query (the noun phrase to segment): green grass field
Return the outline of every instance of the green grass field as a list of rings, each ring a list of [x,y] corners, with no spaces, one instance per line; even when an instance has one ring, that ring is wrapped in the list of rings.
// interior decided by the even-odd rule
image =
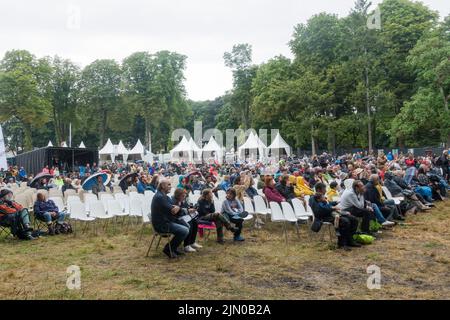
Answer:
[[[7,299],[450,299],[450,201],[440,204],[432,211],[408,217],[405,224],[397,226],[391,231],[385,231],[374,244],[348,252],[335,249],[326,236],[323,241],[320,234],[310,237],[305,225],[301,226],[301,239],[297,237],[294,226],[289,226],[289,243],[286,247],[281,224],[268,223],[263,230],[250,231],[247,227],[244,234],[247,240],[244,244],[235,244],[230,240],[223,246],[216,244],[214,235],[204,243],[204,248],[199,252],[171,262],[159,251],[153,250],[147,259],[145,255],[152,234],[148,225],[143,239],[139,241],[140,227],[134,226],[127,231],[125,227],[119,224],[115,232],[110,226],[107,233],[100,231],[97,237],[90,232],[83,234],[79,228],[76,235],[47,237],[31,242],[0,238],[0,299]],[[366,285],[368,275],[365,268],[373,263],[381,268],[381,290],[369,290]],[[81,269],[81,290],[70,290],[66,288],[67,268],[71,265],[78,265]]]

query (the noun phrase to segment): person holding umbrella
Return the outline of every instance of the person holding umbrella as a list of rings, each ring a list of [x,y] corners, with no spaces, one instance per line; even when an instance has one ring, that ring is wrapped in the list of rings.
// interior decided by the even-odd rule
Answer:
[[[96,182],[92,187],[92,193],[98,196],[99,193],[102,192],[106,192],[106,188],[104,184],[102,176],[98,176]]]

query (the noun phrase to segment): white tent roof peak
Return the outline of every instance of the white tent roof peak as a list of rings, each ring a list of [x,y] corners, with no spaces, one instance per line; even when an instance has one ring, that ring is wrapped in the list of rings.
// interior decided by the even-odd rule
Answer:
[[[206,152],[211,151],[217,151],[222,150],[222,149],[213,136],[211,136],[208,143],[206,144],[202,150]]]
[[[136,144],[130,152],[129,150],[129,154],[133,155],[137,154],[142,155],[145,153],[145,149],[142,143],[141,142],[139,138]]]
[[[117,146],[117,154],[121,155],[125,155],[129,154],[129,150],[125,147],[121,139],[119,143]]]
[[[188,142],[191,148],[191,150],[197,152],[202,151],[192,138],[193,137],[191,137]]]
[[[108,140],[104,147],[99,151],[99,155],[107,155],[114,154],[114,146],[110,139],[108,139]]]
[[[273,140],[271,145],[267,148],[272,149],[285,149],[287,154],[289,155],[290,153],[291,148],[281,136],[279,132],[278,132],[276,136]]]
[[[53,147],[53,144],[51,140],[50,140],[47,146],[48,147]]]
[[[82,141],[79,146],[79,148],[85,149],[86,147],[83,141]]]
[[[172,154],[176,152],[186,152],[191,150],[190,147],[189,143],[186,137],[184,135],[182,139],[171,151],[171,155]]]

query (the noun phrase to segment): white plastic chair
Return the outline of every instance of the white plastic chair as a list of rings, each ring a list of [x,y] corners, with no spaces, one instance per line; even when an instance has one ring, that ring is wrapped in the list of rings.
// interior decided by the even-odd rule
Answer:
[[[88,212],[90,212],[90,203],[99,201],[96,195],[95,194],[87,193],[84,196],[85,210]]]
[[[100,200],[96,200],[98,201],[93,201],[89,203],[90,211],[90,215],[88,216],[101,219],[110,219],[114,217],[112,215],[108,215],[103,204]]]
[[[101,194],[100,196],[100,200],[101,200],[105,208],[108,208],[108,202],[116,199],[114,197],[112,194]]]
[[[144,193],[144,196],[147,196],[145,197],[149,196],[153,196],[156,194],[154,192],[150,190],[146,190]]]
[[[131,216],[142,217],[143,213],[142,208],[142,202],[140,199],[136,198],[130,200],[130,204],[129,215]]]
[[[281,205],[284,217],[285,218],[287,222],[291,222],[295,223],[297,231],[297,235],[300,237],[298,222],[298,220],[294,212],[294,210],[290,203],[286,202],[282,202]]]
[[[108,215],[112,216],[116,216],[120,217],[127,216],[128,214],[124,212],[120,203],[118,200],[107,200],[107,210]]]
[[[270,214],[270,209],[267,208],[266,203],[262,197],[260,196],[256,196],[252,199],[254,200],[255,208],[255,213],[257,214],[266,215]]]
[[[386,195],[387,199],[394,200],[395,204],[398,205],[404,200],[404,197],[393,197],[391,193],[387,187],[383,186],[382,189],[383,191]]]
[[[79,202],[75,201],[70,203],[70,219],[72,219],[76,221],[87,222],[85,223],[95,221],[95,219],[96,218],[87,216],[84,205],[80,200]],[[77,228],[75,226],[74,228],[74,236],[76,233]],[[83,234],[86,230],[89,224],[86,224],[86,226],[83,232]]]
[[[130,200],[128,196],[122,193],[121,194],[117,193],[119,194],[115,194],[115,198],[120,204],[122,208],[123,212],[129,214],[129,210]]]
[[[271,216],[272,223],[273,222],[279,222],[283,223],[283,231],[285,235],[285,239],[287,245],[288,242],[288,238],[286,224],[286,219],[280,206],[277,202],[270,202]]]
[[[296,198],[294,198],[293,200],[292,198],[292,203],[294,211],[295,214],[298,219],[303,220],[309,220],[309,218],[313,216],[312,212],[309,212],[306,210],[302,201]]]
[[[218,190],[217,192],[219,200],[223,200],[222,201],[226,199],[226,192],[223,190]]]
[[[58,207],[59,211],[63,211],[65,208],[64,204],[63,199],[62,197],[50,197],[49,200],[52,200],[55,204]]]

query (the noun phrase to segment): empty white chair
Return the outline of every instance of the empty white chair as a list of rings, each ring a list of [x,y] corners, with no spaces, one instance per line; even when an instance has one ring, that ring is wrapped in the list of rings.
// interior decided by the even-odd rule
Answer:
[[[226,198],[226,192],[223,190],[219,190],[217,191],[218,197],[220,200],[225,200]]]
[[[311,212],[306,211],[306,210],[302,201],[296,198],[294,198],[293,200],[292,198],[292,203],[294,211],[295,214],[298,219],[303,220],[309,220],[309,218],[313,216]]]
[[[90,203],[98,201],[98,199],[96,195],[91,193],[86,193],[84,196],[85,210],[89,212],[90,210]]]
[[[254,214],[255,212],[253,204],[251,199],[247,197],[244,197],[244,210],[248,212],[250,214]]]
[[[255,213],[257,214],[266,215],[270,213],[270,209],[268,209],[264,200],[261,196],[256,196],[252,199],[254,200],[255,208]]]
[[[214,199],[214,204],[216,213],[217,212],[221,212],[222,210],[223,201],[218,199]]]
[[[109,219],[114,217],[112,215],[108,215],[103,204],[100,200],[96,200],[98,201],[94,201],[90,202],[89,206],[90,208],[90,215],[88,216],[101,219]]]
[[[150,190],[146,190],[144,193],[144,196],[147,196],[145,197],[149,196],[153,196],[156,194],[154,192]]]
[[[75,202],[71,203],[71,211],[70,218],[75,220],[88,221],[94,221],[95,219],[96,218],[87,216],[84,205],[81,201],[79,202]]]
[[[130,197],[130,199],[135,196],[139,194],[138,193],[136,190],[132,190],[128,189],[128,192],[127,192]]]
[[[119,201],[115,200],[107,200],[107,211],[108,215],[113,216],[126,216],[127,214],[123,212],[122,206],[121,206]]]
[[[98,195],[100,196],[100,200],[101,200],[105,208],[108,208],[108,201],[115,200],[114,196],[111,194],[100,194],[102,195]]]
[[[129,212],[129,200],[130,202],[129,196],[126,195],[122,193],[115,194],[115,198],[120,204],[122,208],[123,212],[128,214]]]
[[[276,202],[270,202],[271,216],[272,223],[273,222],[279,222],[283,223],[283,231],[285,235],[285,240],[287,245],[288,239],[286,224],[286,219],[284,216],[282,209],[278,203]]]
[[[130,200],[129,215],[132,216],[142,217],[143,213],[142,208],[142,202],[140,199],[136,198]]]
[[[283,212],[280,206],[277,202],[270,202],[271,214],[271,218],[272,222],[285,222],[286,220],[284,216]]]
[[[293,208],[290,203],[286,202],[282,202],[281,205],[282,210],[285,220],[289,222],[293,222],[297,223],[297,219],[298,220],[294,212]]]

